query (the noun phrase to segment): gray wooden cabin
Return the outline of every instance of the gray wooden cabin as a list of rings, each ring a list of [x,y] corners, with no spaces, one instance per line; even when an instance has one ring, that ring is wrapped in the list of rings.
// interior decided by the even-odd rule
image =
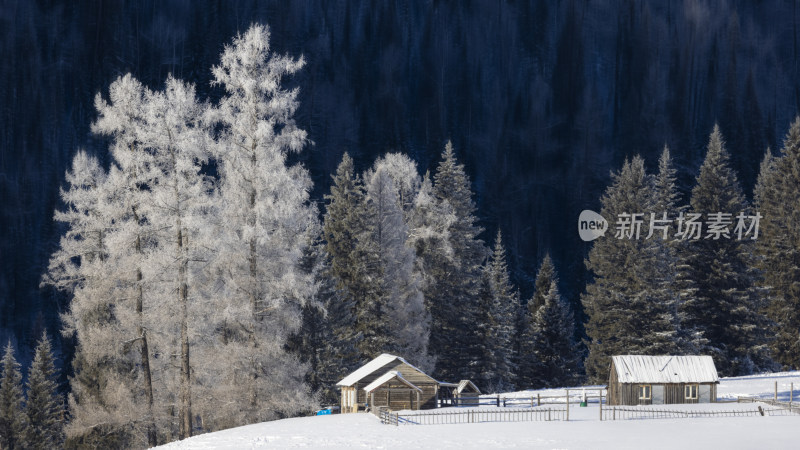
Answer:
[[[621,355],[612,357],[609,376],[607,401],[609,405],[648,405],[716,402],[719,378],[711,356],[675,356]]]
[[[381,354],[337,383],[341,390],[341,413],[354,413],[364,409],[374,392],[376,406],[388,406],[392,409],[432,409],[437,407],[439,390],[439,382],[407,362],[401,357],[388,354]],[[387,377],[379,386],[370,386],[381,377]],[[396,376],[386,376],[390,372],[396,372]],[[368,387],[372,388],[369,393],[364,388]],[[418,388],[419,400],[415,398]]]
[[[393,411],[404,410],[412,410],[421,408],[421,398],[423,390],[405,379],[399,371],[389,371],[368,385],[363,389],[368,397],[368,404],[372,408],[386,407]]]

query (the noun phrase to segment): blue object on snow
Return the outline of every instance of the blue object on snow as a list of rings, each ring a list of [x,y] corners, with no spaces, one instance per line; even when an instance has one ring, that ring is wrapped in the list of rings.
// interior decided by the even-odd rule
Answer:
[[[325,408],[327,409],[323,409],[316,412],[316,415],[331,415],[332,413],[332,408]]]

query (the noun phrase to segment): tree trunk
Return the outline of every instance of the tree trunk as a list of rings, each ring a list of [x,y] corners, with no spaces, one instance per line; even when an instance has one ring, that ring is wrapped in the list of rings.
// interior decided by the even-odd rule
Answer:
[[[141,362],[145,393],[148,403],[147,418],[145,427],[147,436],[148,444],[152,447],[157,445],[157,437],[154,419],[153,408],[154,400],[153,395],[151,370],[149,362],[149,349],[145,330],[143,324],[143,291],[142,284],[143,276],[140,266],[136,273],[137,287],[136,310],[138,318],[138,323],[137,332],[141,340]],[[137,235],[135,246],[137,253],[141,254],[141,237]],[[134,207],[133,211],[136,222],[139,223],[139,217]]]
[[[188,334],[188,292],[187,271],[188,261],[185,255],[185,250],[183,242],[181,220],[177,219],[177,242],[179,258],[179,285],[178,294],[181,307],[181,350],[180,409],[179,417],[180,425],[180,439],[191,437],[192,433],[191,388],[190,357],[189,353],[190,349]]]

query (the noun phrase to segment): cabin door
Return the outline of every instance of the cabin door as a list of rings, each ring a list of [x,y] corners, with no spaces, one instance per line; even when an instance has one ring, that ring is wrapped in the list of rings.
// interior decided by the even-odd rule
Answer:
[[[651,403],[654,405],[660,404],[664,404],[665,392],[665,385],[652,385],[652,389],[651,393],[652,397]]]

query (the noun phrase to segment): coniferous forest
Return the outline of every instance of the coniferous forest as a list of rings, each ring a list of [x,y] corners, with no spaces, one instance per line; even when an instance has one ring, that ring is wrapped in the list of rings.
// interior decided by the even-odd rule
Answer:
[[[209,431],[304,414],[337,401],[336,381],[381,352],[399,355],[443,381],[473,380],[485,392],[606,382],[611,354],[710,354],[723,377],[800,367],[800,152],[799,14],[794,3],[775,2],[405,2],[27,2],[0,2],[0,80],[0,357],[0,448],[147,447]],[[588,243],[578,235],[578,215],[589,208],[609,221],[606,235]]]

